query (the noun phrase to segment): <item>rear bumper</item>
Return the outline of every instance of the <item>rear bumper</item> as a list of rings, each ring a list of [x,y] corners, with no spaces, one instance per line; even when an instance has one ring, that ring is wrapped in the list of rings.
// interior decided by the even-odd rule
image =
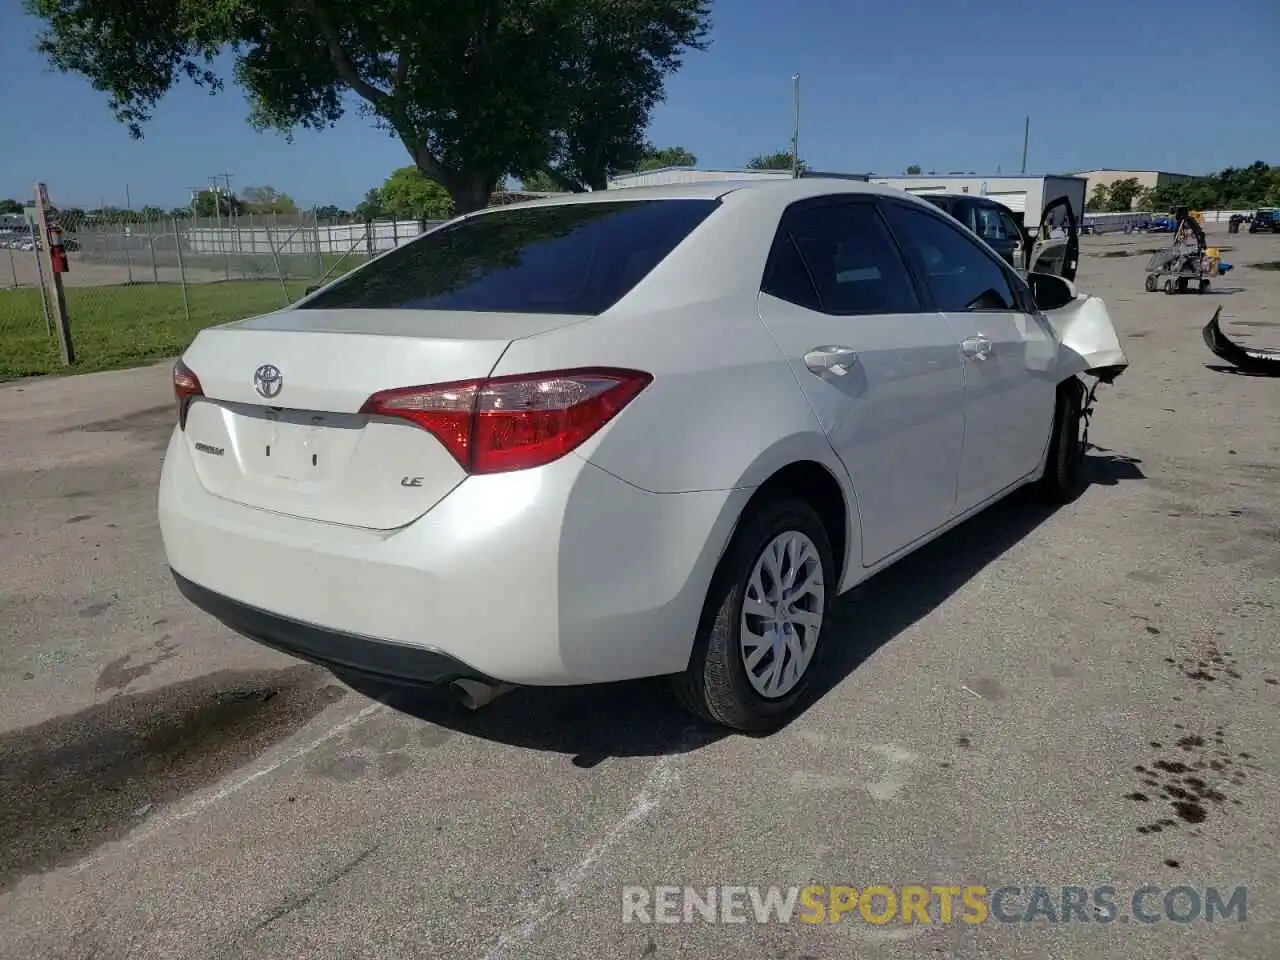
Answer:
[[[241,505],[210,494],[199,481],[186,440],[176,431],[164,460],[158,500],[160,531],[169,565],[187,597],[241,634],[309,660],[411,682],[469,678],[528,685],[563,685],[608,682],[678,672],[686,667],[710,579],[750,489],[655,495],[627,484],[572,453],[543,468],[468,478],[424,515],[405,527],[383,532],[316,522]]]
[[[342,672],[356,674],[387,682],[434,684],[460,679],[471,679],[489,683],[494,682],[455,658],[436,650],[395,643],[324,628],[267,612],[201,587],[175,571],[171,571],[178,589],[188,601],[241,635],[277,650]]]

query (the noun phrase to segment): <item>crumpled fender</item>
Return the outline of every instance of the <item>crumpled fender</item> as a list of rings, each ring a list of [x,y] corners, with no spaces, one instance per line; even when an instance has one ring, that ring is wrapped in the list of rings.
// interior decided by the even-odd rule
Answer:
[[[1059,382],[1075,375],[1090,374],[1109,384],[1129,366],[1104,300],[1096,296],[1080,295],[1061,307],[1044,312],[1060,343],[1057,361],[1057,378]]]

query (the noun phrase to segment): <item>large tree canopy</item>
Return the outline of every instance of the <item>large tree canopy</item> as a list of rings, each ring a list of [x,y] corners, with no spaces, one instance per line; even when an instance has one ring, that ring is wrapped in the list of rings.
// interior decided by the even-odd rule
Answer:
[[[28,9],[47,23],[37,46],[56,69],[80,73],[107,96],[116,115],[138,137],[156,104],[182,78],[217,91],[225,81],[212,70],[215,57],[225,49],[235,51],[235,78],[248,92],[255,126],[285,131],[332,126],[352,105],[402,142],[420,173],[447,189],[459,213],[482,208],[502,175],[547,171],[571,189],[604,187],[609,174],[638,161],[651,109],[662,99],[665,77],[680,66],[683,51],[704,47],[711,0],[25,0]]]

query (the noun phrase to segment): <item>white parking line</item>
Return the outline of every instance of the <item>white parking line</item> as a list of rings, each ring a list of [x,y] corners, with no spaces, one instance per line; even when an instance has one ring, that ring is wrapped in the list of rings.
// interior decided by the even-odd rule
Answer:
[[[315,739],[306,744],[210,794],[200,798],[176,813],[151,821],[146,829],[136,831],[118,844],[100,854],[84,859],[71,868],[70,874],[78,874],[114,854],[133,848],[175,825],[191,818],[273,772],[308,754],[339,735],[351,729],[385,708],[382,703],[373,703],[332,727]]]
[[[626,814],[569,869],[555,879],[551,890],[543,896],[524,905],[517,911],[524,919],[502,934],[489,950],[483,954],[483,960],[500,960],[511,947],[529,941],[542,925],[554,916],[567,900],[576,895],[606,853],[636,825],[659,807],[665,794],[677,783],[680,774],[672,768],[669,757],[659,759],[641,789],[635,796]]]

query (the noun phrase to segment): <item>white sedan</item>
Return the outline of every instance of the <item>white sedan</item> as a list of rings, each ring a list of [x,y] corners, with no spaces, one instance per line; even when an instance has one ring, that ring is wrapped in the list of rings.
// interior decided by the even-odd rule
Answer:
[[[823,628],[836,596],[1021,486],[1035,482],[1060,501],[1079,490],[1086,374],[1109,381],[1127,365],[1104,305],[1061,278],[1033,271],[1026,282],[975,235],[929,204],[888,187],[818,178],[616,190],[487,210],[449,222],[281,311],[201,331],[173,371],[178,415],[160,479],[159,514],[166,555],[184,595],[246,637],[330,667],[341,677],[457,686],[474,706],[512,685],[571,685],[670,675],[683,701],[703,717],[742,731],[774,729],[801,710],[833,636]]]

